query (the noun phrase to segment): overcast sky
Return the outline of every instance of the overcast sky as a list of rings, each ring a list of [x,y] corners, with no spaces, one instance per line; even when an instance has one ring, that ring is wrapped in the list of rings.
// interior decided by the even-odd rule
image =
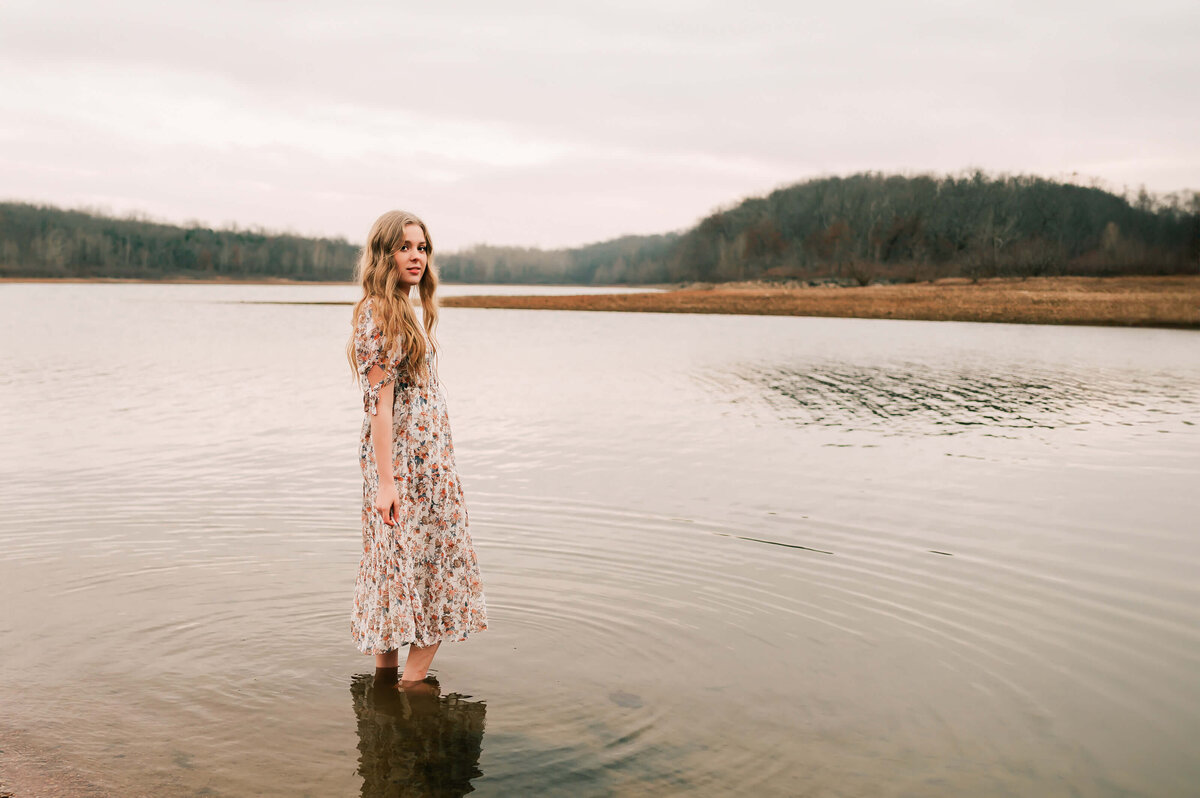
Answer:
[[[327,2],[29,2],[6,0],[0,8],[0,198],[140,212],[169,221],[264,227],[363,240],[373,218],[392,207],[423,215],[442,251],[479,243],[557,246],[686,228],[716,207],[811,177],[867,170],[957,172],[969,167],[1081,179],[1166,192],[1200,185],[1200,1],[974,2],[713,3],[701,2],[452,2],[427,4]]]

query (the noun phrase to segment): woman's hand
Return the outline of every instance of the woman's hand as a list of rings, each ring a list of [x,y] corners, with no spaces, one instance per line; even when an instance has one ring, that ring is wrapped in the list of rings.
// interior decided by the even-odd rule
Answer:
[[[399,523],[399,497],[394,481],[389,479],[385,482],[381,480],[376,496],[375,508],[386,524],[393,525]]]

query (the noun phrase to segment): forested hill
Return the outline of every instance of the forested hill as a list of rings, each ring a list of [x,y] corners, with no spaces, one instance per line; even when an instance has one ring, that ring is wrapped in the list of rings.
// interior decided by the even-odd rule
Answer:
[[[141,220],[112,218],[83,212],[17,203],[0,203],[0,277],[102,277],[151,279],[170,278],[283,278],[319,281],[351,281],[358,248],[341,239],[313,239],[292,235],[233,230],[216,230],[199,227],[186,228]]]
[[[869,174],[817,179],[794,185],[717,212],[683,234],[626,238],[575,249],[545,251],[480,246],[439,260],[442,277],[452,281],[606,283],[716,282],[755,279],[830,279],[865,284],[874,280],[905,281],[950,276],[982,277],[1069,274],[1093,275],[1178,273],[1200,270],[1200,192],[1154,197],[1142,192],[1133,201],[1103,190],[1027,176],[989,176],[979,172],[960,176],[893,176]]]
[[[572,249],[545,250],[484,246],[437,257],[442,278],[450,282],[581,284],[707,282],[759,279],[831,279],[844,282],[907,281],[949,277],[1187,273],[1200,270],[1200,192],[1154,197],[1143,192],[1132,200],[1103,190],[1028,176],[989,176],[979,172],[957,176],[890,176],[871,173],[809,180],[716,212],[685,232],[651,236],[630,236]],[[0,276],[40,277],[215,278],[279,278],[340,281],[351,280],[358,248],[341,239],[316,239],[248,231],[187,228],[24,204],[0,203]]]

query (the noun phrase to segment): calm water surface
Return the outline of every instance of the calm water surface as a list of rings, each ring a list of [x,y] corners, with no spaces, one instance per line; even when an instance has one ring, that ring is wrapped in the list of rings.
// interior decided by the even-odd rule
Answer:
[[[1200,781],[1200,523],[1200,337],[1193,332],[856,320],[443,309],[441,365],[493,628],[438,653],[439,693],[408,695],[372,683],[370,661],[352,649],[348,617],[360,543],[357,438],[362,409],[343,356],[350,309],[334,305],[245,304],[353,299],[345,287],[0,285],[0,730],[115,794],[180,796],[485,795],[615,796],[970,795],[1191,795]]]

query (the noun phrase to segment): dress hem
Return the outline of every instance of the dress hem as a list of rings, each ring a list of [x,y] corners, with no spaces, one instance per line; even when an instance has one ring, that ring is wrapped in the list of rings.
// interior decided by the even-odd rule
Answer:
[[[435,644],[446,643],[464,642],[472,635],[489,630],[486,624],[483,626],[469,630],[459,635],[451,637],[440,637],[422,647],[430,646]],[[387,649],[364,649],[356,643],[356,647],[363,655],[376,655],[388,653],[417,642],[415,639],[399,642],[395,648]]]

